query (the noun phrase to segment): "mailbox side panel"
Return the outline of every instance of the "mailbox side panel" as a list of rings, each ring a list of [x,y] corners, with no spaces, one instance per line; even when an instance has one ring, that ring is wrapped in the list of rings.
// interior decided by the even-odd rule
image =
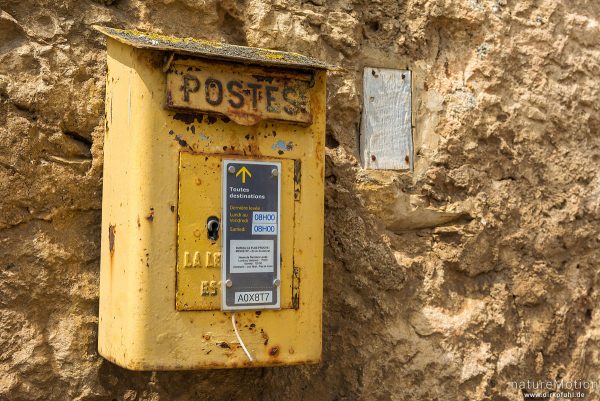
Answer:
[[[140,96],[139,89],[142,84],[135,66],[135,49],[108,38],[107,61],[108,69],[106,91],[106,128],[104,144],[104,156],[101,249],[98,351],[104,357],[121,366],[132,369],[137,367],[132,361],[138,359],[143,352],[143,337],[140,329],[146,322],[144,300],[146,295],[145,280],[148,254],[145,235],[141,221],[152,218],[151,211],[142,211],[141,204],[145,194],[143,181],[144,155],[141,151],[146,141],[142,124],[138,120],[140,109]]]
[[[321,361],[322,343],[323,267],[324,223],[325,132],[326,114],[326,71],[315,71],[314,85],[311,91],[311,102],[313,114],[313,123],[303,132],[302,155],[300,159],[301,167],[296,178],[299,184],[300,192],[296,206],[296,214],[294,224],[295,237],[294,250],[294,265],[299,275],[298,308],[295,315],[288,317],[290,326],[289,341],[302,352],[295,363],[315,363]]]

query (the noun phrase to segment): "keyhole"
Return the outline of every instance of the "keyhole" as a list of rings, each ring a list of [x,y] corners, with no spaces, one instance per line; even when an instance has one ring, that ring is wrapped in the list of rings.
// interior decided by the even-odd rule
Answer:
[[[215,216],[212,216],[207,219],[207,227],[208,239],[212,241],[214,241],[218,240],[218,233],[220,225],[219,219]]]

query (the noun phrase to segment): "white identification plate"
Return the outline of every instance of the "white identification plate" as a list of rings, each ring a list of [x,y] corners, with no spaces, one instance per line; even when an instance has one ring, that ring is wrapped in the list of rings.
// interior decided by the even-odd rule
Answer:
[[[272,293],[268,291],[264,291],[260,292],[235,292],[235,304],[246,304],[267,303],[271,302],[272,298]]]
[[[274,261],[273,257],[274,249],[274,240],[230,240],[230,273],[245,273],[274,272]]]

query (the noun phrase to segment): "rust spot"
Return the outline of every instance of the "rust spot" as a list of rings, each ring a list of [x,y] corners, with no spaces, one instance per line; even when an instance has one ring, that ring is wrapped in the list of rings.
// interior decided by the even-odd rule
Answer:
[[[267,345],[269,341],[269,337],[267,333],[262,329],[261,330],[261,335],[264,340],[265,340],[264,343],[265,347]]]
[[[253,74],[252,76],[259,82],[265,82],[272,83],[274,79],[274,77],[262,76],[261,75]]]
[[[170,207],[171,212],[174,213],[175,209],[175,207],[176,206],[172,205]]]
[[[242,125],[255,125],[261,121],[262,117],[259,115],[230,108],[227,111],[236,122]]]
[[[109,248],[111,255],[114,253],[115,235],[115,225],[109,225]]]
[[[176,120],[184,122],[186,124],[192,124],[195,119],[198,123],[202,123],[203,119],[203,114],[195,113],[187,113],[179,112],[174,114],[173,119]]]
[[[164,64],[164,58],[163,56],[159,54],[151,53],[148,57],[147,63],[148,61],[149,65],[155,69],[162,69]]]
[[[229,349],[231,348],[229,344],[225,342],[221,342],[217,343],[218,346],[225,349]]]
[[[301,179],[301,161],[299,160],[294,160],[294,183],[298,185],[300,185]]]
[[[278,346],[274,346],[269,349],[269,355],[273,356],[277,356],[279,353],[279,348]]]
[[[154,208],[150,208],[150,212],[146,217],[146,219],[150,222],[152,222],[154,219]]]
[[[179,135],[175,135],[175,138],[173,138],[177,141],[179,145],[183,147],[187,147],[190,151],[194,152],[194,149],[189,145],[185,139],[184,139]],[[172,135],[175,133],[171,130],[168,134]]]
[[[294,199],[295,201],[299,201],[301,196],[301,161],[299,160],[294,160],[294,178],[293,176],[294,184]]]
[[[175,138],[180,145],[184,147],[187,147],[188,145],[187,141],[186,141],[178,135],[176,135]]]
[[[371,155],[371,159],[372,161],[376,161],[376,156],[375,155]]]
[[[406,155],[405,158],[405,162],[408,164],[410,161],[409,155]]]

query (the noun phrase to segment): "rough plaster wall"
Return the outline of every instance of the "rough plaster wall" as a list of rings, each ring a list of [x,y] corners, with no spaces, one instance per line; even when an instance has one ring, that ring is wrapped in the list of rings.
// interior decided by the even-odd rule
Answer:
[[[0,345],[0,400],[282,400],[520,400],[523,396],[509,385],[512,380],[561,379],[600,380],[600,318],[598,282],[600,227],[600,151],[599,146],[600,2],[568,0],[403,0],[312,0],[305,2],[286,0],[166,0],[42,1],[0,0]],[[94,23],[301,52],[347,68],[330,76],[328,90],[324,334],[323,363],[317,366],[222,371],[137,373],[119,369],[99,357],[96,350],[105,60],[104,39],[89,28]],[[415,73],[415,173],[364,171],[358,163],[358,130],[361,108],[361,71],[364,65],[412,69]],[[600,400],[600,389],[586,399]]]

